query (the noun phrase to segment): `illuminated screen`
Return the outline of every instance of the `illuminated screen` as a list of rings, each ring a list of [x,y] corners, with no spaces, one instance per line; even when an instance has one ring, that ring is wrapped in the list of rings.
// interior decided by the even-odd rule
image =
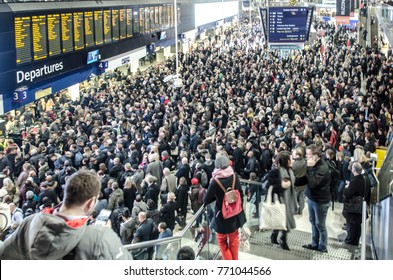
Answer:
[[[304,43],[307,39],[307,29],[308,9],[304,7],[270,7],[268,10],[268,25],[269,43]]]
[[[16,58],[17,64],[20,64],[32,61],[31,48],[31,18],[28,16],[24,17],[15,17],[14,21],[15,31]]]

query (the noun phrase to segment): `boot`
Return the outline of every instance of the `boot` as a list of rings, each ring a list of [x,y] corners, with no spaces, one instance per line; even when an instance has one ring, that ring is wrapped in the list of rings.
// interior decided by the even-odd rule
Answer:
[[[279,241],[279,243],[282,249],[285,250],[290,251],[290,248],[289,248],[287,243],[286,236],[282,236]]]
[[[271,243],[275,244],[279,244],[278,240],[277,239],[278,235],[278,231],[273,230],[273,231],[270,238],[271,238]]]

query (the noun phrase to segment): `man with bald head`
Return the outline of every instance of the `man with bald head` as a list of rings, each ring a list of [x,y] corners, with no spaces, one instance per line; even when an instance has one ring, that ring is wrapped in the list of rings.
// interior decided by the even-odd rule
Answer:
[[[153,222],[151,219],[147,219],[147,213],[142,211],[138,215],[139,225],[134,235],[134,239],[133,239],[132,243],[137,243],[151,240],[152,238],[152,234],[154,226]],[[152,259],[154,247],[150,247],[146,249],[142,249],[142,251],[135,253],[134,256],[137,259],[141,258],[144,259],[144,256],[140,256],[146,253],[147,254],[148,254],[147,258]]]

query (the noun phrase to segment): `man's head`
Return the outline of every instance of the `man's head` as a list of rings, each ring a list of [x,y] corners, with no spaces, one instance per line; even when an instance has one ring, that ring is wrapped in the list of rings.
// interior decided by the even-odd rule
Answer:
[[[312,144],[308,146],[306,150],[306,158],[309,159],[313,157],[314,157],[315,161],[316,160],[320,158],[321,149],[316,144]]]
[[[64,190],[64,194],[63,203],[66,208],[83,207],[83,211],[88,215],[92,211],[95,205],[96,200],[99,196],[101,185],[98,176],[95,175],[88,171],[79,171],[70,176],[70,177],[67,181]]]
[[[195,260],[195,253],[193,249],[189,246],[184,246],[180,248],[177,255],[177,260]]]

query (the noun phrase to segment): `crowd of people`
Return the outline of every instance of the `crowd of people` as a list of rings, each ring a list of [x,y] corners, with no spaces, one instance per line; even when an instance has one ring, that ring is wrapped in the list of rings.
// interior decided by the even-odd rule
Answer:
[[[190,53],[179,53],[179,63],[183,85],[177,88],[170,82],[164,82],[164,78],[173,73],[175,64],[173,58],[135,74],[114,71],[82,83],[80,99],[73,101],[64,93],[40,100],[32,107],[16,111],[16,116],[8,115],[6,126],[8,138],[0,138],[0,156],[1,188],[7,191],[2,200],[12,206],[13,224],[6,235],[10,237],[27,216],[37,212],[53,213],[59,203],[65,199],[67,180],[80,170],[86,170],[98,175],[101,188],[89,223],[93,224],[102,209],[112,210],[111,225],[124,244],[171,236],[176,226],[185,227],[190,195],[193,188],[193,210],[198,211],[207,192],[210,203],[214,196],[209,189],[214,184],[212,179],[217,172],[216,159],[223,155],[230,159],[232,169],[240,178],[260,180],[267,174],[284,176],[292,180],[290,197],[278,182],[275,190],[296,206],[291,215],[302,214],[307,195],[313,235],[312,243],[304,247],[325,252],[327,237],[325,220],[331,199],[342,201],[346,184],[351,178],[349,163],[359,161],[365,170],[370,168],[369,155],[375,152],[377,146],[387,146],[393,141],[393,57],[387,57],[378,49],[362,48],[346,28],[323,22],[314,22],[318,35],[315,42],[301,50],[283,56],[277,51],[269,51],[262,43],[263,34],[259,22],[255,21],[252,25],[243,23],[226,29],[214,40]],[[329,171],[328,161],[338,170],[337,185],[332,196],[327,176],[318,177],[318,170]],[[213,223],[222,243],[235,229],[224,223]],[[272,241],[287,250],[286,233],[277,241],[278,232],[273,232]],[[279,168],[279,173],[271,173],[272,168]],[[348,240],[349,244],[357,244],[358,240]],[[152,259],[152,247],[146,254]],[[240,227],[246,220],[242,220],[235,225]],[[291,219],[289,229],[296,227]],[[236,253],[227,258],[238,258]]]

